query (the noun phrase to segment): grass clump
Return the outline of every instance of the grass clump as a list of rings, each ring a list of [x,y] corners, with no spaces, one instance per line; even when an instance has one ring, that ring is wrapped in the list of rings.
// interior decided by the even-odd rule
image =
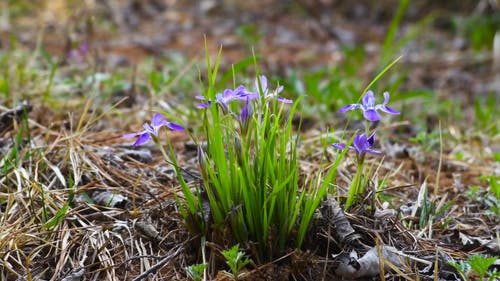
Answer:
[[[213,241],[232,241],[250,246],[255,250],[259,261],[269,260],[282,254],[291,241],[295,241],[295,246],[300,247],[306,230],[311,218],[305,212],[313,205],[317,206],[326,193],[327,185],[323,184],[318,193],[317,186],[312,186],[311,192],[301,192],[299,178],[298,146],[299,142],[292,129],[292,117],[296,112],[299,100],[293,102],[278,95],[284,87],[271,90],[267,84],[267,79],[263,76],[258,76],[252,91],[243,86],[225,90],[222,94],[215,93],[214,86],[218,63],[209,75],[209,84],[205,91],[204,102],[198,106],[203,110],[203,130],[207,145],[199,147],[199,161],[203,176],[204,190],[200,191],[199,200],[207,200],[210,206],[210,214],[213,220],[211,226],[204,229],[205,235],[209,235]],[[239,101],[245,105],[241,108],[236,107],[233,101]]]
[[[202,127],[203,137],[207,143],[198,142],[198,160],[201,171],[203,184],[194,191],[190,189],[182,177],[179,177],[185,201],[179,203],[182,215],[188,227],[193,234],[199,234],[211,241],[243,245],[253,251],[255,259],[259,262],[268,261],[281,255],[289,247],[300,247],[303,242],[314,211],[327,193],[329,184],[334,178],[336,168],[345,152],[338,155],[336,160],[324,180],[317,179],[306,185],[299,180],[299,163],[298,154],[299,138],[294,133],[292,126],[292,118],[296,112],[300,99],[294,102],[278,95],[283,89],[282,85],[273,90],[268,85],[266,77],[257,75],[252,91],[242,85],[216,94],[215,85],[220,54],[213,69],[207,54],[208,74],[208,86],[204,90],[204,95],[196,98],[202,102],[198,105],[203,122]],[[139,136],[136,145],[142,144],[152,136],[164,153],[165,159],[173,164],[180,176],[180,171],[170,143],[170,155],[167,154],[158,141],[158,130],[163,124],[170,127],[168,122],[162,124],[155,114],[155,120],[142,131],[128,136]],[[240,102],[241,106],[236,105],[236,101]]]

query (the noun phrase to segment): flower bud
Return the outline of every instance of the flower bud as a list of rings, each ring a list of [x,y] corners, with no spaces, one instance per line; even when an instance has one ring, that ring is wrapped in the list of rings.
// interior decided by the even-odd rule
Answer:
[[[207,169],[206,156],[201,144],[199,144],[197,148],[197,153],[198,163],[200,167],[202,178],[204,182],[208,182],[208,177],[206,169]]]

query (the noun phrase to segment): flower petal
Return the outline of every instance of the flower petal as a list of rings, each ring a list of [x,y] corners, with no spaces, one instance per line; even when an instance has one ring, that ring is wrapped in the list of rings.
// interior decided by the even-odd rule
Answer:
[[[210,100],[209,102],[202,103],[198,105],[197,104],[197,108],[201,109],[206,108],[208,108],[211,104]]]
[[[153,117],[151,123],[152,126],[155,127],[159,127],[163,124],[165,120],[164,120],[162,115],[160,113],[156,113]]]
[[[227,102],[218,102],[217,104],[220,106],[224,113],[228,113],[229,111],[229,107]]]
[[[245,86],[243,85],[238,86],[233,92],[233,95],[236,97],[234,98],[243,96],[249,91],[247,91]]]
[[[200,100],[205,100],[206,99],[205,96],[201,95],[197,95],[196,97],[195,95],[195,99]]]
[[[380,120],[380,116],[376,110],[374,109],[367,109],[366,111],[365,109],[363,113],[365,118],[366,119],[372,122],[375,122]]]
[[[345,112],[359,108],[362,105],[358,104],[352,104],[345,106],[339,109],[338,112],[339,113],[345,113]]]
[[[155,132],[156,135],[158,131],[162,126],[168,126],[169,122],[163,119],[159,121],[157,119],[154,125],[153,124],[153,129]]]
[[[345,144],[339,143],[335,143],[330,145],[332,146],[332,147],[343,150],[345,149]]]
[[[278,96],[277,100],[281,102],[289,104],[293,103],[293,100],[291,100],[284,98],[280,96]]]
[[[260,81],[262,88],[263,92],[266,93],[267,91],[268,85],[266,76],[262,75],[260,77]]]
[[[374,94],[370,89],[369,92],[368,90],[364,96],[363,95],[362,102],[363,106],[365,109],[369,109],[374,107],[375,105],[375,101]]]
[[[246,91],[237,98],[240,100],[244,100],[248,101],[260,98],[260,95],[258,93],[254,93]]]
[[[234,95],[234,91],[231,89],[225,89],[222,95],[223,96],[220,96],[221,98],[217,98],[218,101],[223,100],[227,102],[232,99],[233,99]],[[219,95],[217,96],[219,97]]]
[[[359,153],[363,153],[363,152],[367,147],[366,135],[364,134],[360,134],[362,135],[357,135],[354,137],[352,145],[357,152]]]
[[[365,141],[368,143],[369,147],[372,147],[374,144],[375,133],[374,133]]]
[[[247,102],[247,103],[243,108],[240,116],[240,120],[241,120],[243,124],[245,124],[249,121],[248,120],[253,113],[253,107],[251,102]]]
[[[144,131],[140,132],[128,133],[121,136],[124,138],[132,138],[142,134],[146,132]]]
[[[284,85],[283,87],[282,85],[278,87],[275,91],[277,94],[281,93],[283,91],[284,87]]]
[[[388,93],[387,91],[383,93],[384,98],[384,102],[383,105],[386,105],[389,101],[390,96],[389,91]]]
[[[138,146],[147,142],[150,138],[150,134],[147,132],[140,135],[140,136],[136,141],[134,144],[134,146]]]
[[[89,49],[89,48],[87,44],[85,43],[81,45],[79,49],[81,51],[79,52],[86,53]]]
[[[383,105],[377,108],[384,112],[390,114],[397,115],[401,113],[387,106]]]
[[[180,125],[175,123],[167,122],[166,126],[172,130],[177,131],[183,131],[185,130],[183,126]]]
[[[369,153],[377,155],[382,154],[382,152],[380,151],[369,149],[365,149],[364,151],[365,153]]]
[[[144,123],[143,126],[144,130],[145,128],[144,133],[154,133],[154,130],[148,123]]]

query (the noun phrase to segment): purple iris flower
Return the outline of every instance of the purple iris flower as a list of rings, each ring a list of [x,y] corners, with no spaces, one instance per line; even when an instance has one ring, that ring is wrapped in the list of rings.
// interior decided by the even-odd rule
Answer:
[[[82,53],[84,53],[88,52],[89,48],[89,47],[86,43],[82,43],[84,44],[80,45],[79,51]]]
[[[377,154],[382,154],[382,152],[375,150],[374,150],[370,148],[374,146],[374,141],[375,133],[369,137],[367,138],[365,134],[357,135],[354,138],[352,145],[348,147],[348,150],[353,150],[357,152],[357,156],[358,162],[362,163],[364,159],[364,157],[366,153]],[[339,149],[345,149],[346,145],[340,143],[336,143],[331,145],[332,146]]]
[[[243,85],[239,85],[235,90],[230,89],[226,89],[223,93],[216,94],[215,101],[216,103],[220,104],[225,112],[228,112],[229,108],[229,103],[235,100],[246,100],[252,98],[248,98],[249,93]],[[202,103],[197,106],[197,108],[206,108],[212,105],[212,101],[208,100],[208,101]],[[195,98],[199,100],[206,100],[205,96],[196,96]]]
[[[241,121],[244,123],[248,121],[250,117],[253,113],[253,107],[251,103],[250,102],[246,102],[248,103],[243,107],[240,117]]]
[[[75,49],[71,49],[68,53],[68,58],[76,60],[77,62],[81,62],[84,56],[89,50],[89,46],[85,43],[83,43],[79,48]]]
[[[382,111],[386,113],[396,115],[401,113],[387,106],[388,101],[390,96],[388,92],[384,92],[384,104],[375,104],[375,100],[373,92],[370,90],[362,97],[362,104],[351,104],[343,107],[337,112],[344,113],[348,111],[360,108],[363,110],[363,114],[366,119],[372,122],[380,121],[380,116],[378,110]]]
[[[182,131],[185,129],[180,125],[169,122],[164,119],[160,113],[156,113],[153,117],[151,124],[145,123],[143,126],[144,130],[140,132],[126,134],[122,136],[125,138],[131,138],[139,136],[133,146],[138,146],[147,142],[151,137],[151,135],[158,137],[159,130],[162,126],[166,126],[172,130],[178,131]]]
[[[260,94],[259,80],[260,80],[261,89],[265,99],[272,98],[276,97],[278,101],[280,101],[284,103],[293,103],[293,101],[282,97],[277,94],[281,93],[283,90],[283,86],[279,86],[275,91],[270,92],[268,88],[267,78],[263,75],[262,74],[258,80],[256,77],[254,84],[255,89],[255,93],[247,95],[251,99],[255,99],[260,97],[259,92]]]
[[[240,121],[244,132],[246,132],[248,128],[250,118],[252,117],[254,111],[252,102],[248,100],[246,104],[243,108],[240,115]]]

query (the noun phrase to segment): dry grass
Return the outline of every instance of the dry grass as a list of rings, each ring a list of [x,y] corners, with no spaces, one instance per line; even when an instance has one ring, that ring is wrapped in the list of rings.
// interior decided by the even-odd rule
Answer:
[[[155,164],[134,160],[131,148],[119,144],[121,136],[108,133],[91,133],[80,130],[77,134],[61,129],[60,133],[49,130],[29,118],[30,127],[33,123],[40,128],[30,130],[30,142],[24,143],[18,152],[20,162],[0,178],[2,213],[0,224],[0,239],[2,280],[74,280],[65,278],[84,276],[86,280],[127,280],[151,269],[156,281],[177,279],[176,267],[169,267],[170,270],[152,269],[160,261],[183,265],[183,260],[176,257],[185,247],[187,235],[175,213],[177,212],[172,194],[175,190],[175,181],[171,180],[172,176],[158,170],[158,163],[152,159],[144,159]],[[110,194],[108,202],[92,202],[100,194]],[[144,229],[155,229],[157,234],[153,237]],[[14,125],[12,132],[16,132],[19,124]],[[74,198],[70,203],[70,193],[74,193]],[[35,109],[33,115],[43,112]]]

